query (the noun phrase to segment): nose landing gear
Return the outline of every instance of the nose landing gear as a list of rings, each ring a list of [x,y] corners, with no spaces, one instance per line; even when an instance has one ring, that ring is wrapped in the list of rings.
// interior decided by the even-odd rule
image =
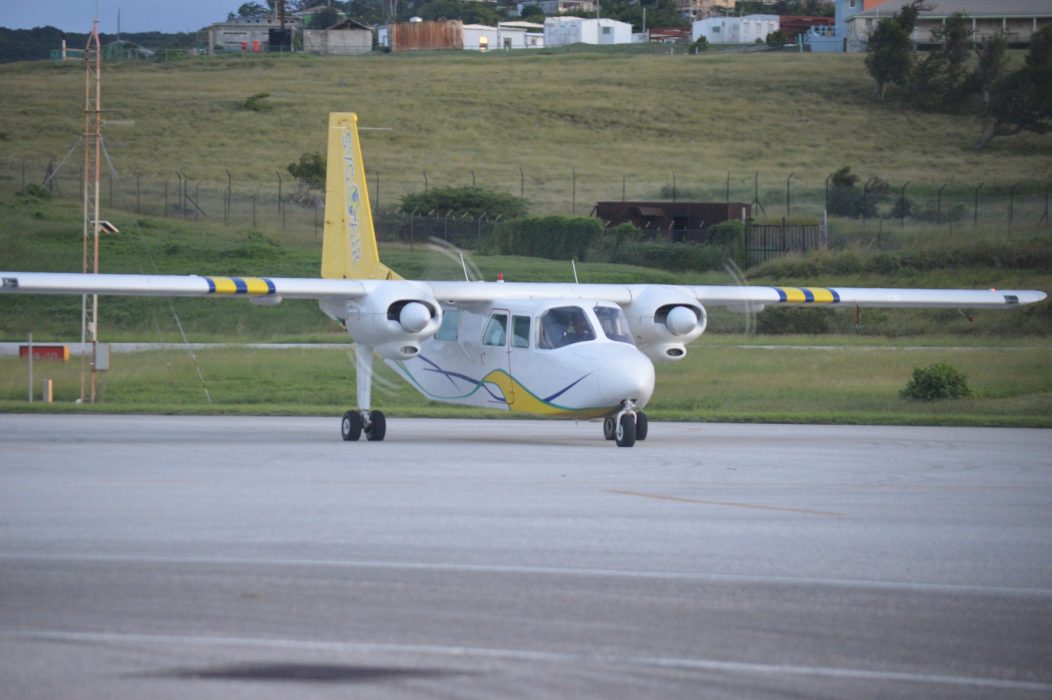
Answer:
[[[382,411],[377,410],[369,411],[361,411],[353,410],[345,413],[341,423],[341,434],[344,441],[358,441],[363,433],[368,441],[382,441],[386,433],[386,418]]]
[[[603,427],[604,439],[609,440],[614,440],[619,447],[632,447],[636,441],[641,441],[646,439],[648,431],[648,420],[646,414],[636,409],[633,401],[624,401],[622,410],[613,416],[604,417]]]

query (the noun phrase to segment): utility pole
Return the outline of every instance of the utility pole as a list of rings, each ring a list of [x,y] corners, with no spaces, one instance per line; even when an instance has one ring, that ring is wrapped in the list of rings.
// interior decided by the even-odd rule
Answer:
[[[97,15],[84,52],[85,70],[85,99],[83,140],[84,148],[83,183],[83,272],[88,273],[89,247],[89,237],[91,242],[92,273],[99,274],[99,238],[100,228],[99,205],[100,190],[102,109],[101,102],[101,54]],[[97,376],[95,364],[98,338],[98,294],[92,296],[90,321],[88,320],[86,295],[82,295],[82,321],[81,348],[85,347],[89,332],[91,340],[91,359],[92,369],[89,395],[86,388],[86,376],[83,353],[81,361],[81,403],[90,396],[90,402],[95,403],[97,391]]]

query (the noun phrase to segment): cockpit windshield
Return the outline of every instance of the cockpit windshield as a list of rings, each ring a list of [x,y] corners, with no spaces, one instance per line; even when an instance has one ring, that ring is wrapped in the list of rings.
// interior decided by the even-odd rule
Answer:
[[[576,343],[594,340],[596,336],[586,313],[580,307],[568,306],[549,309],[541,317],[539,326],[540,332],[538,343],[538,347],[544,349],[555,349]]]
[[[620,307],[595,306],[593,310],[599,322],[603,333],[611,340],[635,345],[625,317]]]

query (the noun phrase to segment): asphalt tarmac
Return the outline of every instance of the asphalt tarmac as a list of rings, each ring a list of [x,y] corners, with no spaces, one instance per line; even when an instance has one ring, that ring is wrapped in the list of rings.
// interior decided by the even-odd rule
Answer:
[[[1033,430],[651,423],[649,439],[628,450],[603,441],[599,423],[390,419],[385,443],[342,443],[338,418],[298,418],[4,415],[0,417],[0,698],[641,698],[1052,698],[1052,431]]]

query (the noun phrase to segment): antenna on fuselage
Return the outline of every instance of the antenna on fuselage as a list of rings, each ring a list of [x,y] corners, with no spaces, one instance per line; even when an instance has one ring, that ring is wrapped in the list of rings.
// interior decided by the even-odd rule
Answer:
[[[571,259],[571,263],[573,271],[575,282],[575,284],[580,284],[579,281],[575,263],[574,259]]]

